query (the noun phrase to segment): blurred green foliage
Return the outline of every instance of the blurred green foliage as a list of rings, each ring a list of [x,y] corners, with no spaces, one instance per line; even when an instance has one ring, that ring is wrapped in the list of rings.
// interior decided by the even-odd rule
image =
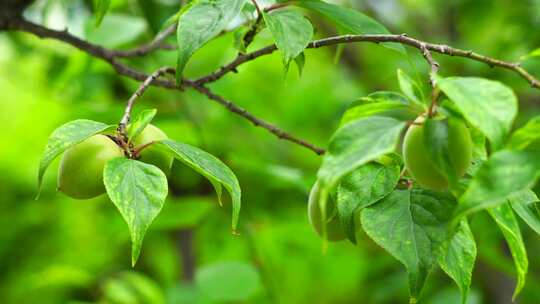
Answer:
[[[139,101],[134,112],[153,107],[159,110],[154,122],[173,139],[196,145],[221,158],[236,172],[243,190],[240,237],[229,232],[229,205],[219,208],[209,183],[182,167],[183,179],[174,183],[171,196],[145,239],[140,263],[132,270],[129,263],[129,233],[115,207],[104,196],[86,201],[74,201],[55,191],[55,169],[47,173],[41,198],[34,201],[38,161],[50,132],[65,121],[82,118],[114,123],[120,119],[124,103],[139,84],[119,76],[106,64],[57,41],[42,41],[23,33],[0,33],[0,117],[3,138],[0,144],[0,254],[0,303],[405,303],[407,298],[406,272],[400,265],[365,236],[359,234],[357,247],[345,241],[330,246],[326,254],[321,253],[321,241],[309,225],[306,214],[307,194],[321,159],[306,149],[281,141],[192,91],[181,93],[152,88]],[[339,123],[340,116],[349,103],[375,90],[397,90],[396,69],[401,68],[427,83],[427,67],[417,50],[409,50],[411,62],[395,52],[373,44],[348,45],[338,63],[334,63],[335,48],[306,51],[306,66],[300,78],[293,67],[285,76],[279,54],[263,57],[240,68],[212,86],[215,91],[258,115],[301,137],[323,146]],[[540,0],[507,1],[365,0],[347,3],[384,23],[391,31],[488,54],[501,59],[516,60],[540,46]],[[113,1],[100,27],[96,29],[89,1],[39,0],[26,13],[27,17],[59,30],[67,26],[73,33],[109,47],[126,48],[152,39],[162,23],[178,9],[177,1]],[[480,263],[476,266],[470,303],[508,303],[513,287],[513,264],[498,232],[485,215],[474,215],[471,227],[477,237]],[[521,100],[518,125],[540,111],[540,93],[514,74],[465,59],[437,56],[443,75],[479,76],[501,80],[513,88]],[[188,77],[204,75],[235,57],[232,32],[212,41],[193,57],[185,72]],[[530,273],[519,303],[537,303],[540,298],[540,243],[537,235],[523,228],[530,255]],[[422,299],[427,303],[458,303],[459,291],[441,271],[434,272]],[[147,71],[175,63],[175,52],[159,51],[146,58],[129,60],[131,64]],[[193,237],[189,250],[194,257],[195,277],[190,283],[178,231],[189,232]],[[336,34],[320,17],[311,16],[318,38]],[[535,75],[540,76],[540,59],[531,56],[522,64]],[[257,37],[250,50],[269,44],[272,38],[266,29]]]

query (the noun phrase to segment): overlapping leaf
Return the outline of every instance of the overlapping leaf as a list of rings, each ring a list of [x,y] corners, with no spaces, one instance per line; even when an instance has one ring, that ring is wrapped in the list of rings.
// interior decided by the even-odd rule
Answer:
[[[448,238],[448,224],[452,211],[455,206],[455,200],[450,194],[421,189],[414,189],[410,190],[396,190],[377,203],[364,209],[361,213],[361,222],[365,231],[373,240],[406,266],[408,272],[411,303],[416,303],[429,272],[437,262],[441,244]]]
[[[38,193],[40,190],[44,173],[53,160],[59,155],[67,149],[75,145],[96,134],[104,132],[109,129],[114,127],[100,122],[82,119],[78,119],[67,123],[54,130],[49,138],[39,166],[38,179]]]
[[[237,179],[231,169],[218,159],[212,155],[196,147],[190,145],[169,140],[160,141],[158,145],[173,153],[174,157],[207,178],[213,184],[221,204],[222,184],[227,190],[231,196],[232,206],[232,230],[236,231],[241,205],[241,190]]]
[[[513,209],[520,217],[520,218],[528,224],[530,228],[540,235],[540,211],[538,208],[537,204],[539,200],[536,194],[531,190],[528,189],[512,195],[508,199]]]
[[[149,109],[141,112],[133,122],[128,126],[127,130],[129,141],[130,142],[132,142],[146,127],[152,120],[157,112],[157,110],[155,109]]]
[[[160,169],[155,166],[135,160],[124,158],[117,158],[108,162],[105,166],[103,174],[104,182],[108,196],[119,211],[128,225],[132,242],[132,265],[134,266],[139,256],[144,236],[149,226],[161,210],[168,192],[168,188],[166,176]]]

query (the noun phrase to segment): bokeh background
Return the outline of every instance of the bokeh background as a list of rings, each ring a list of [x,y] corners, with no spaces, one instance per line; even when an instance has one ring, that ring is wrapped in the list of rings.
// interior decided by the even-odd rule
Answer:
[[[115,124],[120,118],[124,104],[138,84],[115,74],[110,66],[58,41],[41,40],[26,33],[0,33],[0,231],[0,303],[407,303],[407,282],[405,268],[361,233],[357,247],[345,241],[330,245],[327,254],[321,253],[321,241],[308,223],[306,212],[307,196],[321,159],[312,152],[274,137],[191,90],[183,93],[151,88],[137,104],[134,112],[157,107],[155,123],[173,139],[196,145],[223,159],[238,176],[244,194],[239,237],[230,233],[230,205],[220,209],[209,184],[185,167],[174,183],[165,207],[146,236],[140,260],[135,268],[130,267],[130,244],[127,226],[106,196],[79,202],[55,191],[57,161],[47,172],[42,197],[35,201],[37,166],[49,133],[63,123],[80,117]],[[401,55],[375,44],[348,45],[338,61],[335,48],[308,50],[305,70],[301,78],[294,67],[285,75],[279,53],[246,64],[210,87],[220,94],[286,130],[324,147],[349,102],[376,90],[397,90],[396,68],[400,68],[425,83],[427,66],[416,50],[410,49],[410,62]],[[540,46],[540,0],[370,0],[341,2],[356,8],[384,23],[393,32],[476,51],[513,62]],[[112,7],[101,26],[95,29],[91,1],[41,0],[25,12],[27,18],[55,29],[68,28],[72,33],[111,48],[125,49],[150,40],[165,20],[179,9],[178,0],[112,0]],[[471,219],[479,251],[469,303],[510,303],[514,282],[513,263],[501,235],[489,218],[479,213]],[[478,76],[497,79],[511,86],[519,96],[521,112],[516,127],[540,111],[540,92],[510,72],[468,60],[437,55],[442,75]],[[186,76],[202,76],[235,57],[232,32],[206,45],[189,63]],[[540,302],[540,237],[522,226],[531,264],[526,287],[517,302],[534,304]],[[459,290],[440,270],[434,270],[422,296],[423,303],[459,304]],[[176,63],[174,51],[158,51],[147,57],[125,61],[149,73],[159,67]],[[333,27],[317,16],[308,15],[317,29],[317,38],[336,34]],[[270,33],[263,31],[249,49],[253,50],[271,43]],[[540,58],[523,60],[523,65],[540,78]]]

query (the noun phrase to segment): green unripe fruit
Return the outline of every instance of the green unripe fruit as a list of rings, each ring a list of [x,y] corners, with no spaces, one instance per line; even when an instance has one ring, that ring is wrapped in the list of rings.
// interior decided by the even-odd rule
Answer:
[[[124,156],[122,151],[108,136],[97,134],[70,148],[63,155],[59,169],[58,178],[58,189],[65,194],[73,198],[80,199],[89,199],[97,196],[105,192],[105,187],[103,181],[103,170],[106,163],[113,158]]]
[[[308,206],[308,214],[309,220],[311,224],[319,235],[322,236],[322,227],[321,212],[319,204],[320,190],[319,184],[317,181],[313,186],[310,193],[309,197]],[[338,217],[334,216],[326,223],[327,233],[327,239],[330,241],[337,241],[342,240],[346,238],[345,234],[342,228]],[[326,211],[327,217],[332,214],[336,212],[336,203],[334,199],[330,195],[327,200],[327,206]]]
[[[170,171],[173,159],[173,156],[170,154],[153,145],[149,145],[151,146],[146,147],[141,151],[139,160],[143,162],[151,164],[156,166],[161,169],[164,173],[168,175]],[[158,141],[168,139],[167,135],[160,129],[153,125],[149,124],[145,128],[140,134],[133,139],[133,144],[135,147],[149,143],[153,141]]]
[[[439,173],[429,155],[424,137],[424,119],[421,115],[415,122],[420,124],[410,126],[404,138],[403,149],[403,156],[405,165],[408,171],[417,182],[424,187],[436,190],[445,190],[448,186],[448,181],[446,177]],[[448,145],[450,162],[453,169],[458,178],[464,175],[472,161],[472,153],[473,145],[469,130],[461,120],[452,118],[448,120]]]

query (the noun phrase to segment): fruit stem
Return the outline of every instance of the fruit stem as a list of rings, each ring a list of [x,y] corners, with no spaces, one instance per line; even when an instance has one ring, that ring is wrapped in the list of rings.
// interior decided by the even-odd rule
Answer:
[[[133,149],[132,158],[136,159],[139,158],[140,154],[142,151],[143,150],[151,145],[156,143],[156,141],[151,141],[149,142],[138,146]]]

